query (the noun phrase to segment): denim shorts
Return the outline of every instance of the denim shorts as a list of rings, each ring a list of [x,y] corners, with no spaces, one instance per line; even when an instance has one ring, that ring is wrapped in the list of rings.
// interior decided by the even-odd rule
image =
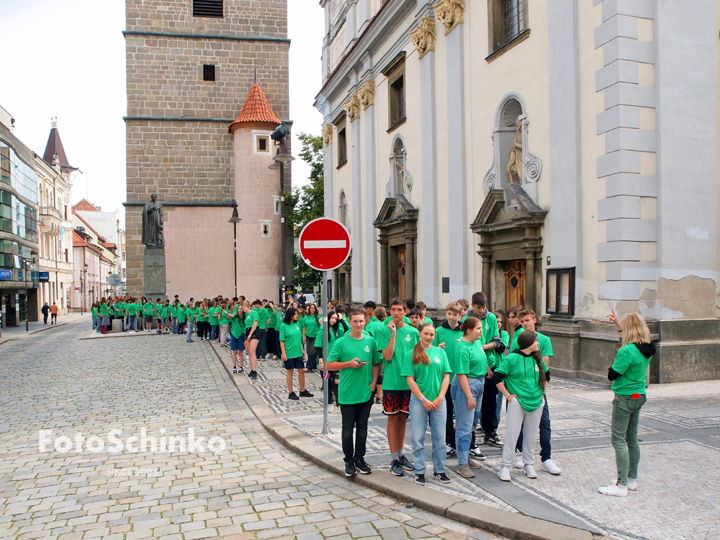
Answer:
[[[230,339],[230,349],[233,351],[240,351],[244,350],[244,341],[245,335],[243,334],[237,338],[230,333],[229,335]]]

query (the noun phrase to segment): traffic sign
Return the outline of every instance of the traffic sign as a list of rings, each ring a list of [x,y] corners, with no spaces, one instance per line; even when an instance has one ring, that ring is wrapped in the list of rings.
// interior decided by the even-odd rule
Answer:
[[[351,247],[350,235],[347,230],[340,222],[327,218],[318,218],[307,224],[300,233],[299,241],[301,256],[308,265],[317,270],[324,271],[334,270],[343,264],[349,255]]]

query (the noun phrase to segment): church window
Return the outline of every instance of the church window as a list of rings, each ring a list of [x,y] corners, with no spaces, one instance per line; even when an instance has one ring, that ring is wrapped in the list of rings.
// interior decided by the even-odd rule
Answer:
[[[345,190],[341,190],[339,199],[338,214],[338,221],[346,227],[348,223],[348,204],[346,195],[344,191]]]
[[[347,143],[346,128],[344,124],[338,131],[338,137],[337,135],[338,143],[337,145],[338,149],[338,164],[337,168],[341,167],[347,163]]]
[[[405,68],[405,52],[401,52],[382,70],[382,74],[387,77],[388,87],[388,110],[389,114],[388,123],[389,123],[388,132],[406,120]]]
[[[256,155],[266,156],[270,156],[271,151],[270,150],[270,138],[269,133],[265,132],[257,131],[253,131],[253,154]]]
[[[223,5],[223,0],[193,0],[193,17],[212,18],[223,18],[224,14]]]
[[[520,34],[524,28],[523,5],[523,0],[503,0],[503,29],[504,43],[508,42]]]
[[[491,0],[488,4],[489,28],[489,51],[491,56],[521,36],[525,34],[529,27],[528,24],[527,0]]]
[[[203,65],[203,81],[212,82],[216,80],[215,65]]]

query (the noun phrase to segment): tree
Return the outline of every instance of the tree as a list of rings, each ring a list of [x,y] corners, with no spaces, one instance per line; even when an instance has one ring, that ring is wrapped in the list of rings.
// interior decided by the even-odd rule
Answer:
[[[302,144],[302,149],[299,155],[301,159],[310,165],[310,183],[298,188],[294,188],[292,192],[285,192],[285,218],[291,226],[294,232],[294,236],[298,237],[301,231],[310,221],[324,216],[324,168],[322,151],[323,145],[323,140],[321,136],[315,136],[305,133],[300,133],[298,137]],[[296,252],[293,256],[294,267],[295,287],[300,290],[307,288],[309,289],[321,283],[322,274],[308,266]]]

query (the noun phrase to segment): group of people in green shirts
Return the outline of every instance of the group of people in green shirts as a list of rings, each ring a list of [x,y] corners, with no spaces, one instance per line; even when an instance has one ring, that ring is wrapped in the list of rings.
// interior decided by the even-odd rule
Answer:
[[[550,360],[554,355],[550,338],[536,330],[537,319],[534,311],[515,305],[506,312],[509,332],[504,329],[504,314],[489,312],[484,293],[474,293],[471,307],[464,301],[450,303],[445,310],[446,320],[436,328],[420,308],[409,309],[405,300],[397,297],[390,302],[388,318],[385,308],[366,303],[363,310],[338,308],[328,313],[329,335],[327,368],[337,383],[337,398],[342,416],[342,445],[347,476],[372,472],[365,460],[368,420],[373,402],[382,395],[383,412],[387,417],[387,437],[391,455],[390,473],[399,476],[414,470],[416,483],[425,485],[425,436],[429,425],[432,443],[433,478],[442,483],[451,482],[445,473],[445,459],[457,454],[459,475],[471,479],[485,458],[473,440],[478,422],[485,435],[484,444],[503,447],[499,477],[503,481],[511,481],[511,468],[520,469],[529,478],[536,478],[534,451],[538,432],[540,436],[541,471],[561,475],[561,468],[552,460],[550,415],[545,391],[550,380]],[[638,413],[645,401],[646,370],[654,351],[647,326],[639,315],[630,313],[621,320],[613,314],[608,318],[617,325],[622,343],[609,375],[614,393],[612,440],[617,455],[617,483],[599,490],[606,495],[623,496],[636,488],[640,450],[637,440]],[[503,400],[507,401],[505,442],[500,442],[497,434]],[[413,463],[403,453],[406,424],[410,418]],[[315,344],[322,347],[322,331]]]

